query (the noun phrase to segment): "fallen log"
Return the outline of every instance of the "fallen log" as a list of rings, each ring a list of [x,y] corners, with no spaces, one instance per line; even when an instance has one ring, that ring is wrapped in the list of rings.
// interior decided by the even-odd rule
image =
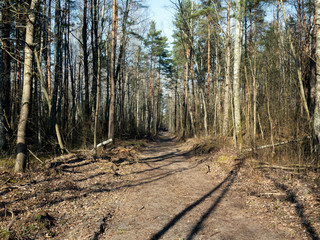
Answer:
[[[284,166],[270,165],[262,165],[254,167],[254,169],[269,168],[274,169],[278,169],[292,171],[299,169],[302,170],[300,169],[305,169],[303,168],[297,168]]]
[[[314,169],[315,170],[320,168],[316,166],[296,165],[282,166],[274,165],[262,164],[264,165],[259,165],[252,168],[257,169],[265,168],[278,169],[291,171],[300,170]]]
[[[27,149],[32,156],[42,164],[44,164],[44,162],[39,158],[29,149]]]
[[[298,139],[294,139],[280,142],[272,144],[264,145],[265,146],[260,146],[253,148],[248,148],[243,150],[244,152],[248,152],[258,150],[269,148],[277,146],[279,146],[295,142],[299,142],[304,141],[311,138],[311,136],[306,136],[306,137]]]
[[[99,147],[104,146],[112,142],[113,140],[112,139],[108,139],[108,140],[102,142],[98,144],[97,145],[96,147],[91,150],[91,152],[93,152],[99,148]]]

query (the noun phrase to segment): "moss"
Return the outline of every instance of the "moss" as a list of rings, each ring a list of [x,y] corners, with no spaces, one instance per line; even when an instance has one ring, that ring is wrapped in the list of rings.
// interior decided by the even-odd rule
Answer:
[[[0,229],[0,239],[7,240],[11,239],[12,237],[12,232],[8,231],[4,229]]]
[[[15,159],[11,157],[7,158],[0,158],[0,167],[7,169],[12,169],[14,167],[15,163]]]
[[[226,162],[232,160],[234,160],[236,157],[233,155],[229,156],[225,155],[222,155],[217,158],[217,162]]]
[[[46,212],[42,212],[34,216],[34,219],[40,231],[43,230],[41,231],[47,232],[48,235],[53,236],[56,234],[49,229],[54,225],[54,218],[47,213]]]

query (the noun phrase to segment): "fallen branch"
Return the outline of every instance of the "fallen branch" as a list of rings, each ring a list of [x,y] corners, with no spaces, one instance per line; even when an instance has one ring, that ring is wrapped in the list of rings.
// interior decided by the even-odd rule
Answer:
[[[39,158],[29,149],[28,148],[29,153],[37,160],[40,162],[42,163],[40,164],[44,164],[44,162]]]
[[[255,169],[264,168],[279,169],[291,171],[298,170],[315,169],[319,169],[319,167],[315,166],[299,165],[301,166],[297,165],[284,166],[270,165],[264,164],[262,165],[261,165],[254,167]]]
[[[262,165],[254,167],[256,169],[264,168],[279,169],[293,171],[293,170],[297,170],[298,168],[281,166],[271,165]],[[303,169],[305,168],[300,168],[298,169]]]
[[[111,139],[109,139],[105,141],[100,143],[94,148],[90,151],[92,152],[95,151],[97,149],[102,146],[104,146],[112,142],[114,140]]]
[[[10,231],[11,228],[13,224],[17,219],[17,216],[15,216],[14,212],[10,210],[8,210],[12,215],[12,219],[8,225],[6,230],[9,231]]]
[[[260,197],[272,198],[280,200],[283,200],[287,198],[287,194],[283,193],[274,193],[270,192],[272,193],[260,193],[259,196]]]
[[[243,150],[244,152],[248,152],[258,150],[269,148],[276,146],[279,146],[295,142],[299,142],[304,141],[311,138],[311,136],[306,136],[306,137],[298,139],[294,139],[280,142],[272,144],[270,144],[266,145],[253,148],[248,148]]]

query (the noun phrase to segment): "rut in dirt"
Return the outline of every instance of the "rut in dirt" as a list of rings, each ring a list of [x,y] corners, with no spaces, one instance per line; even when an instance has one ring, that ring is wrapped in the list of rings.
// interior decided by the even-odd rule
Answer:
[[[175,139],[164,133],[157,142],[146,148],[132,172],[126,182],[127,190],[119,204],[114,217],[105,231],[98,238],[115,240],[130,239],[150,239],[154,240],[161,239],[235,239],[285,239],[285,234],[267,224],[258,216],[251,215],[244,207],[243,199],[237,192],[233,191],[232,186],[237,179],[238,172],[245,160],[240,158],[235,162],[234,167],[225,179],[216,179],[209,175],[206,164],[189,157],[190,153],[180,149]]]

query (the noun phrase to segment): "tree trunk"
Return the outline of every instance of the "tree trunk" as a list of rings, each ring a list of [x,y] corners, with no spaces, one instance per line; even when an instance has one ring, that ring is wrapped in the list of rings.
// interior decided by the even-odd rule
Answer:
[[[151,51],[150,62],[150,68],[149,85],[149,89],[148,106],[148,134],[151,135],[151,123],[152,107],[152,74],[153,58],[152,53]]]
[[[299,65],[297,68],[297,72],[299,85],[300,95],[302,103],[302,106],[305,110],[307,117],[309,123],[311,123],[310,113],[309,110],[303,84],[303,78],[301,66]],[[297,56],[293,43],[291,34],[290,32],[286,32],[288,33],[288,38],[291,50],[293,56],[296,60],[299,59]],[[280,0],[282,8],[283,16],[285,24],[287,24],[286,16],[283,3],[283,0]]]
[[[97,142],[97,132],[98,118],[100,99],[100,85],[101,67],[101,49],[102,45],[101,42],[101,38],[100,36],[99,38],[97,48],[98,67],[97,72],[97,85],[96,94],[97,92],[96,101],[95,113],[94,126],[94,153],[96,156]],[[101,24],[100,35],[101,37],[101,35],[103,31],[104,11],[105,11],[105,0],[104,0],[101,12]]]
[[[27,19],[26,28],[25,44],[24,53],[25,54],[24,59],[24,78],[22,98],[20,117],[19,122],[17,134],[17,153],[15,167],[15,171],[18,172],[24,171],[26,164],[26,160],[27,148],[25,140],[25,136],[26,132],[27,122],[29,111],[29,106],[31,94],[32,69],[33,63],[33,50],[31,49],[34,45],[33,39],[35,20],[36,19],[35,14],[35,8],[39,1],[40,0],[32,0],[30,7],[29,15]]]
[[[118,8],[118,0],[113,0],[112,15],[112,25],[111,44],[110,65],[110,98],[109,115],[108,134],[108,138],[114,140],[115,116],[114,118],[115,112],[115,93],[116,95],[115,88],[115,64],[116,52],[117,32],[117,28]]]
[[[92,56],[93,60],[92,63],[93,67],[92,86],[91,92],[92,102],[94,112],[95,114],[96,104],[97,93],[98,69],[98,21],[99,23],[98,13],[97,8],[98,10],[98,4],[97,0],[91,0],[91,9],[92,21],[91,36]]]
[[[224,101],[224,107],[223,126],[223,134],[225,137],[228,133],[229,123],[229,121],[230,97],[230,89],[229,91],[230,83],[230,75],[231,55],[231,36],[230,17],[230,0],[227,0],[227,28],[226,43],[227,47],[226,60],[226,73],[225,82]]]
[[[243,14],[242,11],[241,0],[237,0],[236,5],[236,23],[235,36],[234,57],[234,78],[233,83],[234,105],[234,118],[235,124],[236,142],[240,149],[241,149],[242,145],[241,122],[241,118],[240,97],[240,73],[241,61],[242,29],[242,18]]]
[[[3,150],[5,143],[6,138],[5,137],[5,130],[4,123],[5,125],[3,111],[3,107],[2,103],[3,95],[4,94],[2,90],[3,88],[3,61],[2,57],[3,55],[3,51],[1,47],[0,50],[0,150]],[[2,35],[3,24],[2,23],[2,14],[0,14],[0,40],[3,36]]]
[[[256,139],[257,119],[257,86],[256,82],[257,72],[257,25],[256,27],[257,19],[257,10],[255,5],[254,8],[254,57],[253,76],[253,139],[254,143]]]
[[[69,0],[65,0],[64,13],[64,27],[63,25],[64,31],[64,42],[65,40],[64,47],[64,96],[63,115],[63,116],[61,125],[63,129],[69,129],[69,124],[68,126],[69,120],[69,94],[68,96],[69,88],[69,76],[68,57],[69,57],[67,51],[69,43],[68,38],[67,32],[68,20],[68,12],[69,12],[68,8],[69,4]]]
[[[47,79],[48,89],[49,99],[51,99],[51,0],[49,0],[48,13],[48,47],[48,51],[47,68]]]
[[[314,133],[317,138],[317,145],[319,145],[320,135],[320,69],[317,65],[316,72],[316,89],[315,96],[316,98],[315,103],[314,120],[313,125]],[[315,0],[315,14],[317,26],[319,24],[320,20],[320,0]],[[319,60],[320,58],[320,31],[317,31],[316,36],[316,59]],[[315,150],[319,151],[319,146],[316,146]]]
[[[82,32],[83,52],[84,70],[85,90],[85,100],[84,98],[85,106],[85,112],[86,120],[89,121],[90,110],[89,109],[89,79],[88,60],[87,40],[87,0],[84,0],[83,19],[83,23]]]
[[[154,131],[156,135],[157,134],[159,129],[160,117],[160,96],[161,80],[161,69],[160,62],[159,60],[159,65],[158,78],[157,95],[156,105],[155,120],[154,129],[155,127]]]
[[[21,49],[20,45],[21,41],[20,36],[21,29],[17,28],[16,29],[16,33],[15,60],[15,68],[14,88],[13,86],[11,93],[12,91],[11,100],[12,98],[11,107],[11,115],[10,126],[14,126],[14,125],[16,121],[16,116],[18,115],[18,111],[20,106],[20,98],[17,96],[20,96],[19,91],[21,79],[21,66],[20,61]],[[21,16],[18,15],[16,21],[19,22],[21,21]],[[20,11],[21,7],[21,3],[19,1],[17,7]]]
[[[3,73],[2,71],[3,76],[2,89],[1,91],[3,91],[2,96],[3,112],[6,119],[10,121],[10,117],[11,109],[10,111],[11,103],[11,83],[10,79],[11,65],[11,58],[9,53],[11,52],[11,45],[10,41],[11,35],[11,10],[11,4],[9,0],[5,0],[5,9],[2,14],[4,28],[2,30],[3,37],[2,41],[3,55]],[[11,131],[12,126],[10,126],[8,121],[7,120],[5,125],[8,129],[10,129]]]
[[[62,138],[60,133],[56,117],[57,111],[60,112],[61,101],[61,95],[60,98],[58,103],[58,91],[59,87],[62,88],[61,84],[62,74],[62,44],[61,21],[61,13],[60,0],[56,0],[55,5],[55,35],[54,39],[55,43],[54,64],[54,85],[51,99],[50,126],[50,134],[53,135],[54,130],[56,133],[57,140],[61,150],[61,154],[65,150],[62,142]],[[62,91],[61,89],[60,96]]]
[[[210,62],[211,58],[211,26],[209,22],[208,25],[208,37],[207,41],[208,46],[206,47],[208,47],[207,60],[207,98],[209,104],[210,94],[210,71],[211,63],[210,65],[211,61]]]

